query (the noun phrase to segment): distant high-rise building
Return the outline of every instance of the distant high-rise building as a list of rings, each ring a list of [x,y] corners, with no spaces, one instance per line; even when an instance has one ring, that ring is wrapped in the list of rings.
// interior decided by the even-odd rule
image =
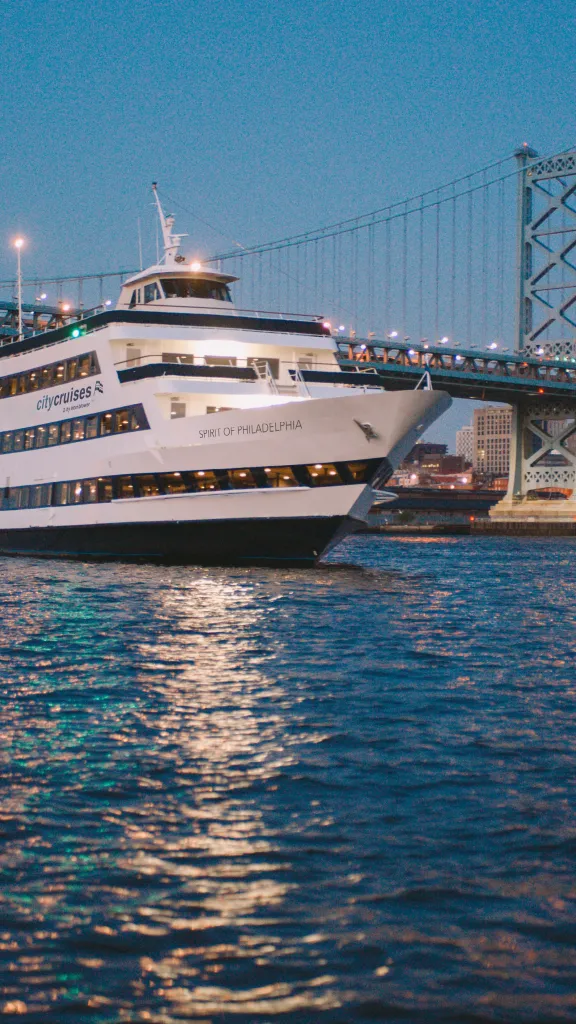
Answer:
[[[474,410],[473,419],[473,466],[476,472],[495,475],[505,475],[509,472],[512,411],[510,407],[484,406]]]
[[[473,464],[474,440],[474,429],[472,425],[466,425],[456,432],[456,455],[463,456],[466,462],[470,464]]]

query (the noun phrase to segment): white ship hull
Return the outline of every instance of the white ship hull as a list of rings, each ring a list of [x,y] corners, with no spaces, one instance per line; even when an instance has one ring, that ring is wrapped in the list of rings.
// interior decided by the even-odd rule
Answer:
[[[194,263],[188,266],[178,253],[178,239],[156,196],[165,244],[165,260],[124,282],[116,310],[106,310],[0,347],[0,553],[107,559],[140,559],[202,564],[310,564],[366,517],[376,492],[423,432],[451,402],[445,394],[424,390],[386,393],[375,375],[340,372],[329,324],[316,317],[287,317],[234,309],[228,287],[234,278]]]

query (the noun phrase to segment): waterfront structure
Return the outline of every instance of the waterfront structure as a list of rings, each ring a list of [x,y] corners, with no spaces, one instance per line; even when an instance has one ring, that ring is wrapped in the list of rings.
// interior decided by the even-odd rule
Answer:
[[[465,425],[456,432],[456,454],[462,456],[467,464],[473,465],[474,441],[474,430],[473,425]]]
[[[443,392],[424,388],[387,393],[372,378],[341,372],[329,325],[319,317],[274,315],[235,308],[230,290],[236,278],[181,256],[173,219],[165,216],[155,192],[164,241],[164,260],[126,279],[115,310],[103,310],[54,330],[43,331],[0,347],[0,552],[108,558],[141,558],[198,563],[309,564],[364,519],[394,467],[451,401]]]
[[[472,464],[475,472],[488,476],[507,476],[509,470],[512,415],[512,408],[489,405],[474,410],[473,417],[473,441]]]

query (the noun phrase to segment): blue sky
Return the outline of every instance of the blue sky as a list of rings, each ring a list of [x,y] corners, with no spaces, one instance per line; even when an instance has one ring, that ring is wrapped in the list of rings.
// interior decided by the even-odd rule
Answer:
[[[177,224],[208,252],[236,241],[248,244],[318,226],[424,190],[505,155],[526,139],[542,153],[558,151],[576,142],[574,126],[574,5],[563,0],[535,6],[516,0],[435,0],[341,1],[231,0],[91,0],[11,0],[2,13],[0,107],[3,130],[0,224],[0,279],[12,275],[14,259],[9,240],[17,231],[26,234],[25,272],[40,276],[95,272],[137,264],[137,218],[142,220],[145,246],[151,257],[153,238],[149,185],[154,179],[188,211]],[[441,433],[451,432],[453,415],[445,419]]]

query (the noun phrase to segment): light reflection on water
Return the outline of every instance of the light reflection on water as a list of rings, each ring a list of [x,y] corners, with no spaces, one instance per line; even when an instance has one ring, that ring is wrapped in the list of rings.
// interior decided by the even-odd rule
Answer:
[[[307,1020],[572,1020],[576,1019],[574,744],[575,571],[571,542],[517,542],[443,538],[378,539],[357,536],[335,554],[342,563],[301,571],[173,569],[6,561],[4,567],[2,674],[0,969],[4,1018],[59,1021]]]

